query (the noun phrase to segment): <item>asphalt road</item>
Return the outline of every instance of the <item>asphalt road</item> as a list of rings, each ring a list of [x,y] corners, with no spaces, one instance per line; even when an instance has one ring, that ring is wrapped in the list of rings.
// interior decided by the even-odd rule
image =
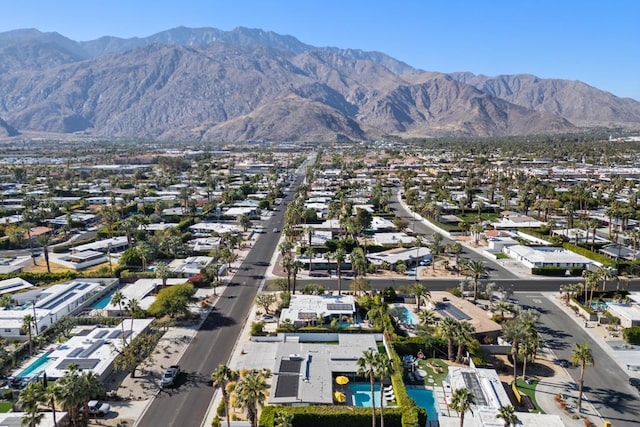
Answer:
[[[585,372],[584,389],[586,395],[603,418],[612,422],[613,426],[638,426],[640,422],[640,401],[636,390],[629,386],[628,376],[590,336],[581,325],[573,320],[564,312],[560,310],[550,301],[537,292],[517,293],[513,296],[521,305],[530,306],[541,312],[541,316],[538,322],[538,328],[546,345],[553,350],[558,359],[570,361],[572,351],[577,343],[587,343],[592,351],[594,359],[594,365],[587,368]],[[580,373],[580,367],[570,367],[566,370],[575,382],[567,387],[577,390]]]
[[[484,284],[491,282],[496,283],[496,291],[500,288],[507,290],[511,289],[515,292],[522,291],[555,292],[559,291],[560,285],[582,282],[585,280],[580,278],[524,279],[494,279],[492,277],[480,281]],[[452,279],[423,279],[418,281],[431,291],[443,291],[452,288],[458,287],[463,277],[459,276]],[[390,287],[397,289],[402,285],[410,285],[416,282],[414,279],[370,279],[371,288],[375,290],[381,290]],[[319,284],[330,290],[337,290],[337,278],[326,279],[306,279],[302,280],[298,279],[298,289],[302,289],[307,284]],[[632,280],[626,289],[630,291],[640,291],[640,280]],[[343,276],[342,281],[342,289],[348,291],[350,279]],[[613,289],[613,284],[610,284],[609,289]]]
[[[434,230],[420,221],[416,220],[415,216],[402,205],[399,200],[398,188],[394,188],[389,205],[396,215],[410,222],[408,228],[416,233],[420,233],[430,239],[434,232]],[[477,260],[485,262],[491,270],[491,276],[500,279],[517,279],[518,277],[497,263],[493,262],[482,255],[475,252],[463,246],[463,251],[459,257],[471,260]],[[443,235],[442,245],[453,243],[454,241],[448,238]]]
[[[284,202],[269,220],[264,222],[264,234],[260,236],[234,276],[232,285],[226,288],[215,308],[206,319],[198,333],[181,358],[179,363],[183,372],[177,380],[174,387],[160,393],[153,401],[137,425],[142,427],[151,426],[200,426],[213,396],[215,390],[211,385],[210,374],[221,364],[227,364],[236,342],[248,318],[248,314],[280,237],[280,233],[272,233],[273,228],[282,229],[284,218]],[[294,189],[303,181],[304,169],[290,188]],[[286,195],[285,200],[289,199],[291,195]]]

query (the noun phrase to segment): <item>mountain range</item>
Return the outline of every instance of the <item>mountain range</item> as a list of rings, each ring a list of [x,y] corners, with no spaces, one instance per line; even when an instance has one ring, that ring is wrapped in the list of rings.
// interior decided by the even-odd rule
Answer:
[[[11,136],[31,132],[186,141],[242,141],[252,139],[275,141],[343,141],[388,138],[478,137],[581,132],[591,127],[640,130],[640,102],[627,98],[621,98],[578,81],[539,78],[532,75],[508,75],[489,77],[465,72],[449,74],[419,70],[380,52],[309,46],[292,37],[256,29],[239,28],[229,31],[207,28],[178,27],[143,38],[104,37],[89,41],[77,42],[58,34],[29,29],[0,32],[0,135]]]

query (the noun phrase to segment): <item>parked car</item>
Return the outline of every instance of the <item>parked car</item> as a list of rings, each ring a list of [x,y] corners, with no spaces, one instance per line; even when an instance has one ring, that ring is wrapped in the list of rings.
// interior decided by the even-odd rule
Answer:
[[[279,320],[275,317],[270,315],[263,315],[260,319],[260,321],[267,323],[275,323]]]
[[[273,233],[278,233],[279,232],[278,228],[273,228]]]
[[[161,386],[164,387],[169,387],[173,385],[176,379],[180,372],[180,367],[177,365],[173,365],[169,367],[168,367],[163,375],[161,382]]]
[[[110,410],[110,404],[97,400],[92,400],[88,402],[89,415],[95,417],[104,417]]]

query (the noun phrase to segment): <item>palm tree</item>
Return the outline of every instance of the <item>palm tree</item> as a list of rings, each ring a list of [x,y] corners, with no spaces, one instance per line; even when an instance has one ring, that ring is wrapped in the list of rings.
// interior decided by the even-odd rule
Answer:
[[[376,427],[375,406],[375,400],[373,399],[375,386],[375,380],[377,361],[377,356],[375,352],[371,351],[365,351],[362,356],[357,361],[357,375],[369,376],[371,394],[372,400],[372,427]],[[380,393],[383,393],[382,389]]]
[[[84,418],[85,426],[89,419],[89,410],[88,401],[104,393],[104,387],[102,382],[98,376],[92,371],[85,371],[80,377],[80,381]]]
[[[457,342],[458,346],[457,354],[456,359],[456,363],[462,363],[464,353],[465,345],[471,341],[473,333],[475,332],[474,326],[470,323],[466,321],[461,321],[457,323],[457,327],[454,332],[454,337]]]
[[[452,396],[452,400],[450,406],[454,410],[459,413],[460,419],[460,427],[463,427],[465,414],[471,407],[475,402],[472,394],[465,388],[460,388],[455,390]]]
[[[518,320],[522,325],[523,331],[522,345],[521,351],[523,355],[523,364],[522,377],[524,381],[526,378],[527,361],[532,355],[534,358],[540,346],[539,334],[536,327],[536,323],[539,317],[539,313],[535,310],[527,310],[520,313]]]
[[[55,383],[50,383],[45,390],[45,399],[51,409],[53,417],[54,427],[57,427],[56,402],[61,401],[62,397],[62,391],[60,387]]]
[[[229,395],[227,389],[227,385],[230,381],[234,381],[237,377],[237,371],[231,370],[228,366],[221,364],[211,375],[213,382],[214,387],[220,387],[222,394],[225,407],[225,411],[227,423],[227,427],[230,427]]]
[[[336,270],[338,278],[338,295],[341,295],[341,285],[342,265],[345,261],[346,257],[346,251],[342,247],[338,247],[333,253],[329,254],[330,258],[331,259],[335,260],[337,265]]]
[[[414,294],[416,299],[417,309],[420,310],[421,304],[421,302],[423,298],[429,298],[431,295],[430,291],[423,285],[421,283],[417,283],[413,285],[411,289]]]
[[[131,320],[130,335],[134,334],[133,333],[133,327],[134,319],[140,317],[141,313],[142,313],[142,309],[138,300],[134,298],[130,298],[126,304],[126,308],[129,313],[129,314],[131,316]]]
[[[465,262],[462,267],[462,273],[473,279],[474,287],[474,291],[473,302],[475,303],[477,299],[478,287],[478,282],[481,277],[488,274],[488,268],[485,262],[483,261],[473,259]]]
[[[574,366],[581,366],[581,371],[579,381],[579,387],[578,410],[580,413],[581,408],[585,370],[587,366],[594,365],[594,360],[592,350],[588,346],[588,342],[583,344],[576,344],[576,348],[572,352],[571,360]]]
[[[28,384],[25,388],[21,390],[18,401],[18,403],[22,408],[22,410],[26,413],[22,421],[22,426],[27,424],[31,427],[37,426],[40,422],[44,414],[41,413],[39,407],[46,400],[45,393],[42,383],[38,382],[34,382]]]
[[[64,410],[68,412],[73,426],[77,426],[78,422],[78,406],[83,403],[84,397],[82,387],[82,380],[80,376],[80,372],[76,364],[70,364],[62,377],[55,382],[56,386],[59,387],[60,393],[60,402]]]
[[[420,310],[418,314],[418,317],[421,324],[427,326],[432,325],[435,321],[435,315],[434,311],[430,310]]]
[[[118,306],[119,312],[120,317],[123,317],[123,307],[126,303],[126,298],[121,291],[117,291],[112,295],[110,304],[114,306]],[[122,337],[123,345],[126,345],[126,340],[124,326],[124,320],[121,324],[122,332]]]
[[[510,405],[500,407],[498,414],[497,413],[496,418],[499,418],[503,420],[505,424],[505,427],[516,426],[519,420],[515,412],[515,408],[511,405]]]
[[[392,360],[384,353],[377,353],[375,357],[375,375],[379,377],[380,397],[380,427],[384,427],[384,407],[383,403],[385,398],[383,390],[384,390],[384,380],[388,377],[394,372],[394,368]]]
[[[240,408],[247,410],[247,415],[252,427],[257,427],[258,416],[258,407],[263,405],[266,399],[266,392],[267,384],[262,374],[259,371],[253,370],[244,373],[239,380],[234,391],[234,395],[236,403]]]
[[[454,358],[454,334],[458,326],[458,321],[451,317],[446,317],[438,323],[438,332],[440,336],[446,338],[448,342],[448,359],[453,362]]]
[[[502,328],[504,337],[507,341],[511,342],[511,353],[513,364],[513,374],[514,382],[517,378],[517,360],[518,350],[520,342],[525,336],[525,331],[521,321],[518,319],[514,319],[510,321],[503,323]]]
[[[24,316],[22,324],[22,329],[26,332],[28,336],[29,346],[29,354],[31,355],[33,352],[33,334],[32,329],[37,327],[37,320],[32,314],[28,314]]]
[[[294,416],[293,414],[282,411],[278,412],[277,412],[274,418],[274,427],[293,427],[293,422]]]
[[[596,275],[598,279],[602,280],[602,292],[606,291],[606,284],[608,279],[613,279],[617,277],[611,268],[604,266],[602,266],[597,269]]]
[[[36,241],[37,245],[42,247],[44,257],[47,269],[47,272],[50,273],[51,272],[49,258],[49,252],[50,236],[46,234],[44,234],[37,237]]]

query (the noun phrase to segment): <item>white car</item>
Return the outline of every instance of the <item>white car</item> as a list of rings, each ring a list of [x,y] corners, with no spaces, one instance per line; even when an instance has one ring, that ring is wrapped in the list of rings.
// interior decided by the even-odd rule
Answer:
[[[177,365],[173,365],[169,367],[168,367],[163,375],[161,382],[161,386],[164,387],[169,387],[173,385],[176,379],[180,372],[180,367]]]
[[[270,315],[263,315],[260,319],[260,321],[267,323],[275,323],[279,320],[275,317]]]
[[[104,417],[110,410],[110,404],[96,400],[92,400],[88,402],[89,414],[92,416]]]

